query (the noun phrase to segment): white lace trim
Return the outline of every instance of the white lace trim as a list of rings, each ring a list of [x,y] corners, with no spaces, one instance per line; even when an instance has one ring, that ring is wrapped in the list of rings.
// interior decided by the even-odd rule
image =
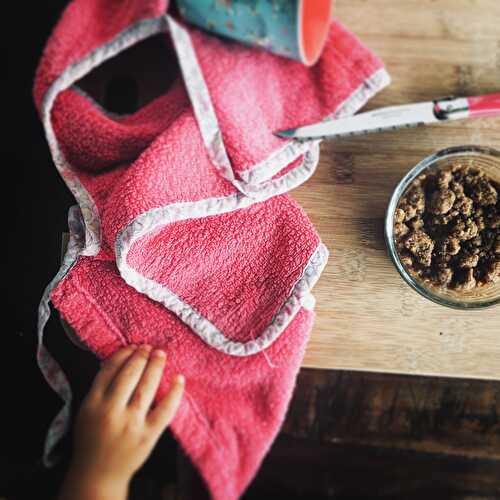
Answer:
[[[274,152],[267,158],[263,161],[239,173],[240,178],[246,183],[256,185],[271,178],[297,158],[311,148],[313,143],[318,141],[304,141],[290,140],[282,147]],[[385,68],[381,68],[363,81],[351,95],[338,106],[335,112],[325,118],[324,121],[353,115],[372,97],[391,82],[390,77]]]
[[[290,189],[303,182],[311,175],[317,163],[312,165],[310,159],[307,161],[309,168],[302,168],[306,160],[294,169],[298,171],[293,175],[294,182],[291,175],[281,182],[277,178],[274,182],[268,180],[302,154],[306,154],[313,150],[318,141],[300,142],[295,140],[286,148],[272,153],[267,160],[255,166],[262,171],[264,166],[268,166],[270,174],[261,180],[271,182],[262,184],[245,182],[245,179],[238,180],[234,171],[226,150],[217,118],[204,77],[188,32],[170,16],[165,15],[170,30],[184,80],[205,147],[211,162],[223,178],[229,181],[242,193],[254,199],[260,199],[275,189],[275,194],[280,194],[286,188]],[[271,165],[271,161],[278,162]]]
[[[210,160],[219,173],[242,193],[253,198],[258,198],[262,192],[271,189],[266,183],[278,173],[301,155],[306,155],[316,147],[319,141],[306,141],[290,140],[282,147],[274,151],[264,160],[241,172],[235,173],[224,145],[223,138],[205,80],[188,32],[168,15],[166,15],[167,22],[170,28],[175,49],[177,54],[184,80],[201,134]],[[384,68],[380,68],[361,83],[358,87],[337,109],[333,114],[328,116],[325,120],[352,115],[359,109],[378,91],[390,83],[390,77]],[[298,170],[294,177],[297,185],[306,180],[310,175],[307,169],[302,169],[303,162],[292,170]]]
[[[128,265],[127,256],[133,243],[148,233],[168,223],[230,212],[250,205],[252,201],[244,195],[239,193],[223,198],[212,198],[194,202],[182,202],[158,208],[142,214],[120,232],[116,241],[115,249],[117,266],[123,279],[131,286],[148,297],[162,304],[176,315],[210,346],[226,354],[236,356],[248,356],[260,352],[277,339],[299,310],[303,301],[310,306],[310,292],[320,275],[327,261],[328,251],[324,245],[320,244],[311,256],[300,278],[292,289],[287,299],[281,306],[269,325],[258,338],[245,342],[237,342],[228,338],[212,323],[168,288],[144,276]]]
[[[46,466],[53,466],[57,461],[58,457],[53,454],[54,447],[68,429],[70,410],[72,398],[72,393],[69,381],[57,362],[46,348],[43,342],[44,329],[51,312],[49,305],[51,292],[74,266],[85,247],[83,226],[81,212],[78,206],[72,206],[69,211],[68,220],[70,235],[66,251],[60,268],[56,275],[44,290],[38,309],[37,335],[38,339],[37,352],[37,363],[44,377],[53,390],[63,399],[63,406],[51,423],[45,441],[43,457],[43,461]]]
[[[110,42],[94,50],[83,59],[69,66],[52,84],[45,95],[41,106],[43,123],[47,139],[55,166],[80,206],[85,226],[85,248],[81,254],[85,255],[95,255],[99,252],[101,241],[101,224],[97,208],[93,199],[83,186],[61,151],[51,123],[51,111],[57,95],[68,88],[75,82],[96,67],[125,49],[152,35],[167,29],[164,17],[141,21],[121,33]]]

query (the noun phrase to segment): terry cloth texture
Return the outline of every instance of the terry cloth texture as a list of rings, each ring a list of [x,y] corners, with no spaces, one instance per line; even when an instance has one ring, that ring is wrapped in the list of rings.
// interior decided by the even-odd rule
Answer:
[[[168,363],[157,398],[161,398],[175,372],[186,376],[186,395],[170,428],[205,480],[213,499],[227,500],[239,497],[257,470],[283,421],[313,320],[314,300],[310,292],[325,265],[328,253],[303,210],[285,193],[312,175],[318,160],[319,140],[301,143],[277,138],[271,132],[324,118],[351,115],[390,80],[380,61],[338,22],[333,22],[322,58],[312,69],[297,62],[211,36],[184,25],[166,14],[166,1],[74,0],[68,5],[48,41],[35,78],[34,95],[55,165],[79,204],[70,211],[71,239],[62,269],[45,291],[39,314],[39,362],[46,378],[67,403],[48,434],[46,454],[64,431],[70,395],[66,379],[42,345],[42,336],[50,299],[81,340],[102,359],[128,343],[148,343],[167,352]],[[77,81],[107,60],[144,39],[160,33],[170,41],[178,57],[181,71],[167,92],[131,115],[117,117],[105,111],[79,88]]]

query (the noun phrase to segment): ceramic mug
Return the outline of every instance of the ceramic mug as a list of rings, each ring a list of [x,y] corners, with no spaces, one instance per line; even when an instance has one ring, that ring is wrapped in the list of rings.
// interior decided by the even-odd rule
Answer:
[[[176,0],[180,14],[189,22],[208,31],[237,40],[250,45],[258,46],[277,54],[297,60],[308,66],[313,65],[319,58],[325,42],[330,24],[332,0]]]

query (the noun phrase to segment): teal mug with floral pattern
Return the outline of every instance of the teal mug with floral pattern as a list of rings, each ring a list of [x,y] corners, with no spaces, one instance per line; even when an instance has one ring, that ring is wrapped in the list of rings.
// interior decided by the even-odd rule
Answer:
[[[203,29],[250,45],[257,46],[283,56],[298,60],[308,66],[312,65],[318,60],[326,40],[331,16],[332,0],[176,0],[180,14],[189,22]]]

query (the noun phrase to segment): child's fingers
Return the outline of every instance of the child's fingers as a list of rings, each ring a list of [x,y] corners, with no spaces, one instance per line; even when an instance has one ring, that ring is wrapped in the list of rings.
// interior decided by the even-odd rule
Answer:
[[[185,383],[183,375],[177,375],[169,392],[149,414],[147,418],[148,423],[154,434],[159,436],[170,423],[174,417],[180,404],[182,397]]]
[[[133,353],[136,348],[133,344],[116,351],[113,355],[107,358],[103,363],[93,382],[91,389],[89,392],[89,396],[102,396],[122,366]]]
[[[149,354],[151,350],[151,346],[143,345],[134,352],[134,353],[127,361],[116,376],[111,385],[108,392],[110,405],[126,406],[138,383],[141,377],[149,358]]]
[[[145,416],[150,408],[159,385],[165,364],[165,353],[161,349],[153,352],[132,397],[129,406],[138,411]]]

